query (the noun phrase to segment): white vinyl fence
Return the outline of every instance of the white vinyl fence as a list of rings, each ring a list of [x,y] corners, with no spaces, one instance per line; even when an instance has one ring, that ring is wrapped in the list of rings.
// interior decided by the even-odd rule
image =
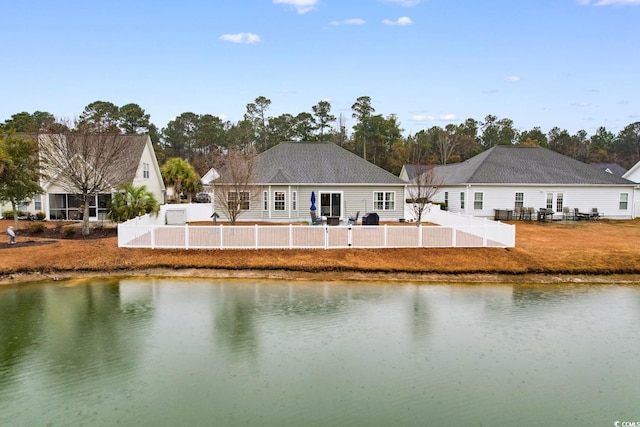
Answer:
[[[355,226],[267,225],[223,225],[213,226],[163,225],[146,224],[133,220],[118,226],[118,243],[119,247],[136,248],[220,249],[307,249],[435,247],[515,247],[515,226],[484,220],[480,224],[472,225],[425,226],[407,225]]]

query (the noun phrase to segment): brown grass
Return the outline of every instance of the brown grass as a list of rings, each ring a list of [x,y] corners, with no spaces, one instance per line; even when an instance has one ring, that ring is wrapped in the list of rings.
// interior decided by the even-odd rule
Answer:
[[[185,275],[226,275],[237,276],[251,274],[269,277],[371,278],[428,279],[436,276],[459,280],[471,280],[475,277],[485,278],[489,275],[507,275],[516,281],[535,273],[548,276],[613,275],[640,275],[640,220],[624,221],[602,220],[590,221],[542,223],[534,222],[516,222],[516,247],[507,249],[492,248],[438,249],[350,249],[315,250],[200,250],[126,249],[117,247],[117,239],[113,232],[98,232],[91,239],[83,238],[77,233],[71,238],[64,238],[59,234],[27,234],[28,222],[21,223],[16,245],[0,244],[0,283],[34,278],[43,273],[47,277],[67,277],[75,275],[129,275],[144,274]],[[10,221],[0,221],[0,229],[3,233]],[[49,228],[56,223],[48,223]]]

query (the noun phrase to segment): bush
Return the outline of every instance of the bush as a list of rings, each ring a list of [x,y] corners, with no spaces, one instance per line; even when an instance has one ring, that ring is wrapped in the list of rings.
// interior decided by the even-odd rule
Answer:
[[[63,226],[61,229],[61,233],[63,237],[69,237],[73,236],[76,232],[76,227],[72,225],[66,225],[68,226]]]
[[[5,219],[14,219],[14,215],[13,211],[3,211],[2,213],[2,217]],[[23,211],[19,210],[17,212],[18,217],[22,216],[22,212]]]
[[[41,221],[45,219],[46,218],[46,214],[43,212],[37,212],[36,214],[36,218]]]
[[[43,233],[46,228],[45,224],[41,222],[37,222],[35,223],[31,223],[28,228],[30,234],[31,233]]]

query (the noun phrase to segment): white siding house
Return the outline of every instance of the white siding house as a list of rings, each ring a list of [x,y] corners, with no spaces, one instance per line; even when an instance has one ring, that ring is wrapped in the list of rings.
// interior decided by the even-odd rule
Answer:
[[[633,204],[634,210],[634,217],[640,217],[640,161],[633,166],[627,172],[622,175],[622,177],[636,183],[634,190]]]
[[[576,208],[581,212],[591,212],[594,208],[606,218],[619,219],[630,219],[637,216],[634,208],[636,197],[634,183],[628,180],[550,150],[540,147],[496,146],[464,162],[434,167],[439,190],[433,201],[446,203],[447,210],[482,217],[495,217],[495,210],[513,210],[517,207],[531,207],[537,211],[541,208],[551,209],[555,212],[554,217],[561,218],[565,207],[572,213]]]
[[[124,139],[124,144],[127,148],[126,160],[115,167],[118,178],[105,177],[109,187],[109,191],[94,195],[89,207],[90,220],[104,219],[111,196],[121,184],[129,183],[137,187],[145,185],[147,190],[152,193],[160,204],[164,204],[165,196],[165,187],[149,135],[121,135],[118,139]],[[39,184],[46,193],[35,196],[33,200],[19,206],[20,210],[34,214],[38,212],[44,212],[46,219],[53,220],[57,219],[66,220],[80,219],[78,208],[84,203],[80,195],[69,193],[55,176],[48,180],[43,179]],[[39,143],[45,143],[49,135],[39,135]],[[110,139],[103,138],[99,140],[107,144]],[[9,209],[5,205],[2,210]]]
[[[310,221],[311,195],[315,195],[318,216],[338,218],[341,223],[360,212],[360,220],[365,213],[376,213],[381,220],[399,220],[404,218],[404,193],[405,181],[331,142],[283,142],[258,155],[252,181],[253,186],[259,188],[258,194],[244,202],[245,210],[237,220],[242,221],[264,220],[277,222]],[[218,200],[214,200],[214,210],[224,218],[224,210]],[[219,172],[224,180],[225,172],[223,167]],[[217,181],[213,181],[214,188]]]

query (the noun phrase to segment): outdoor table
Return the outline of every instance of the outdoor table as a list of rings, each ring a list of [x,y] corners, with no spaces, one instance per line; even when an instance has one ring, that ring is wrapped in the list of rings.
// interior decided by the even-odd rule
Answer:
[[[327,225],[339,225],[339,216],[327,216]]]

